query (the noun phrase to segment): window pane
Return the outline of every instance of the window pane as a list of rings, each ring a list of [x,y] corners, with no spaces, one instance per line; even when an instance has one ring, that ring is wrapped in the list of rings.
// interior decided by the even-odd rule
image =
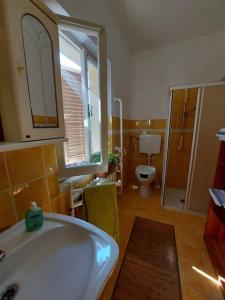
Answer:
[[[99,86],[98,69],[96,63],[88,59],[88,64],[87,62],[88,70],[88,84],[89,102],[90,118],[90,122],[89,127],[90,125],[91,153],[91,159],[95,158],[95,162],[100,162],[100,154],[99,156],[96,154],[100,153],[101,145],[100,133],[101,125],[100,99],[99,96]],[[98,156],[98,161],[97,159]]]

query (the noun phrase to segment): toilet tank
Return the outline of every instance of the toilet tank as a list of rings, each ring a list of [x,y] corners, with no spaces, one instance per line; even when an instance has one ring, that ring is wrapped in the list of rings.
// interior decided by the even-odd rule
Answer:
[[[140,137],[140,151],[141,153],[152,154],[158,154],[160,153],[161,139],[161,135],[157,135],[141,134]]]

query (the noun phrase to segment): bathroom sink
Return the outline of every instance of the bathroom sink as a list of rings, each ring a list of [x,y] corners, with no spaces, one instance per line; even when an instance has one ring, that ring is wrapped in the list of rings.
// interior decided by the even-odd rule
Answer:
[[[3,298],[2,294],[12,295],[15,293],[15,299],[19,300],[52,300],[63,299],[68,300],[97,299],[101,292],[117,261],[119,251],[116,242],[107,234],[98,228],[84,221],[71,217],[52,213],[44,214],[45,220],[43,227],[37,231],[33,232],[25,232],[24,220],[20,222],[0,235],[0,248],[6,255],[4,259],[0,262],[0,299],[14,299],[14,298]]]

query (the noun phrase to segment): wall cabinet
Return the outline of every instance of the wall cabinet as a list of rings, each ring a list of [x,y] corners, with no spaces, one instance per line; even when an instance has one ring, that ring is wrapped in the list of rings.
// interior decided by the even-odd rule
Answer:
[[[67,143],[58,145],[58,157],[61,176],[71,177],[76,174],[99,173],[108,169],[107,157],[107,83],[106,34],[103,26],[80,20],[55,14],[51,11],[39,0],[0,0],[0,56],[2,60],[0,64],[0,114],[3,127],[5,142],[23,142],[32,141],[36,143],[42,140],[67,138]],[[99,161],[93,161],[92,157],[98,153]],[[66,129],[66,137],[64,128],[64,120]]]
[[[32,1],[26,0],[2,0],[0,4],[0,26],[1,30],[0,53],[1,60],[0,71],[0,80],[1,84],[0,93],[0,107],[2,123],[4,135],[6,141],[28,141],[64,137],[64,129],[62,99],[60,67],[59,50],[59,42],[57,21],[36,6]]]

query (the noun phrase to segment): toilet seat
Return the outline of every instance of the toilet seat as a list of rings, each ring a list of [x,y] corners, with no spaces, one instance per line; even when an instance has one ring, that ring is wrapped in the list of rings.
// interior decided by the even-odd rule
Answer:
[[[152,166],[144,165],[138,165],[136,168],[136,174],[141,175],[139,176],[143,175],[147,175],[147,177],[146,177],[147,179],[148,175],[152,175],[156,173],[156,168]],[[146,176],[141,177],[143,178]]]

